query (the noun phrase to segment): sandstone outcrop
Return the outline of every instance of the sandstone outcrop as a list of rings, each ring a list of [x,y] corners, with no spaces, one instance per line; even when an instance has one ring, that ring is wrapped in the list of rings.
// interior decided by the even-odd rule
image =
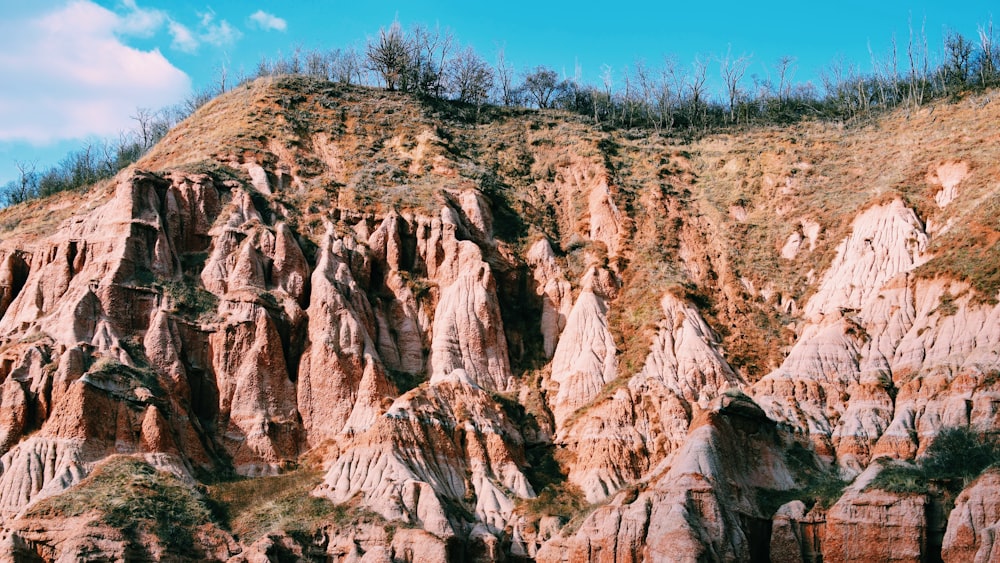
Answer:
[[[922,561],[927,555],[927,496],[918,494],[895,494],[867,487],[882,468],[879,463],[873,463],[845,492],[843,496],[828,510],[822,552],[824,561]]]
[[[814,563],[822,560],[822,547],[825,531],[825,514],[815,508],[807,512],[805,504],[801,501],[795,500],[781,506],[773,516],[769,549],[770,558],[773,563]]]
[[[694,307],[667,293],[660,302],[663,318],[642,370],[605,400],[594,405],[570,427],[560,431],[559,440],[580,456],[569,473],[569,479],[580,487],[589,502],[600,502],[624,486],[637,480],[648,471],[655,468],[684,443],[692,420],[727,388],[737,389],[740,381],[719,353],[714,335]]]
[[[572,413],[594,399],[605,385],[611,382],[617,375],[616,347],[607,323],[608,300],[613,299],[616,282],[607,270],[590,269],[582,281],[582,289],[566,321],[566,326],[555,349],[552,361],[552,375],[551,380],[555,387],[551,394],[550,404],[557,426],[562,426]]]
[[[523,463],[522,440],[517,430],[481,387],[464,371],[456,370],[447,376],[435,376],[428,386],[416,389],[398,398],[368,431],[357,437],[333,464],[318,492],[328,496],[335,502],[344,502],[361,493],[363,503],[390,520],[400,520],[416,524],[440,537],[448,537],[461,530],[462,522],[446,511],[444,502],[474,499],[474,515],[493,532],[503,530],[512,518],[515,499],[535,496],[520,467]]]
[[[543,347],[546,358],[551,358],[555,352],[559,338],[566,326],[567,321],[573,307],[571,284],[565,278],[563,271],[556,261],[551,245],[547,239],[539,239],[529,250],[526,256],[527,261],[534,267],[533,273],[538,293],[542,300],[542,308],[540,328],[543,339]]]
[[[1000,489],[1000,475],[994,468],[982,475],[961,493],[955,501],[955,506],[949,516],[942,547],[942,560],[951,562],[966,561],[979,563],[996,560],[1000,553],[1000,546],[996,545],[997,529],[1000,524],[1000,501],[997,494]]]
[[[639,489],[621,492],[584,519],[573,536],[553,538],[537,554],[537,561],[567,561],[588,560],[637,561],[665,560],[688,561],[715,560],[748,560],[767,552],[765,537],[754,534],[760,530],[744,523],[759,517],[755,499],[743,493],[757,487],[787,489],[793,486],[792,477],[784,463],[780,441],[772,423],[748,397],[735,394],[720,396],[698,416],[682,446],[672,455],[670,466],[647,473],[652,478],[639,484]]]

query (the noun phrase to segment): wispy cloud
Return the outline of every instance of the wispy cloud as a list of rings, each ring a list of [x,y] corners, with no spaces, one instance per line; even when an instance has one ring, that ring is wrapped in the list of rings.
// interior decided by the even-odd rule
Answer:
[[[171,38],[170,49],[192,54],[196,52],[203,43],[219,47],[228,47],[236,43],[243,35],[240,30],[224,19],[217,19],[216,13],[209,8],[207,12],[198,14],[197,25],[188,25],[163,10],[140,7],[136,0],[123,0],[124,13],[120,14],[115,31],[127,36],[151,37],[164,28]]]
[[[264,10],[259,10],[252,14],[249,19],[259,28],[263,30],[271,30],[284,32],[287,28],[287,21],[275,15],[262,11]]]
[[[171,19],[168,23],[168,30],[172,38],[171,48],[188,53],[194,53],[197,49],[200,43],[191,30],[182,24]]]
[[[242,37],[242,33],[225,20],[216,21],[214,12],[210,11],[201,15],[201,20],[199,28],[199,35],[201,40],[212,45],[223,47],[232,45]]]
[[[152,9],[144,9],[139,7],[134,0],[125,0],[123,3],[128,11],[124,16],[120,16],[116,30],[123,34],[144,37],[149,37],[156,33],[163,25],[169,19],[166,13],[160,10]]]
[[[125,34],[144,36],[155,33],[168,20],[162,12],[139,9],[133,1],[126,2],[127,13],[119,15],[88,0],[75,0],[49,12],[0,22],[0,76],[4,76],[4,87],[0,89],[0,141],[29,141],[35,143],[46,143],[62,139],[112,135],[131,126],[129,116],[136,107],[161,107],[178,101],[190,91],[190,78],[174,66],[157,50],[143,51],[124,44],[120,37]]]

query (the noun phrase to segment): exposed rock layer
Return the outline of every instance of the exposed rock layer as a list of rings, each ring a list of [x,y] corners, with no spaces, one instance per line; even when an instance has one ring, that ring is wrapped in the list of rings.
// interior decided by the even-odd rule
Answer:
[[[940,551],[947,561],[995,559],[996,472],[987,472],[958,495],[949,514],[934,516],[949,499],[927,494],[898,495],[867,487],[889,458],[917,461],[943,427],[964,426],[992,435],[1000,423],[1000,306],[981,278],[959,269],[961,252],[943,245],[968,222],[989,245],[1000,237],[976,209],[990,207],[987,164],[918,153],[926,206],[912,193],[864,194],[821,162],[829,139],[815,132],[819,150],[774,138],[788,154],[755,149],[755,160],[715,139],[682,151],[655,140],[636,141],[547,114],[451,129],[406,98],[289,81],[257,84],[214,101],[113,184],[79,195],[57,230],[26,224],[0,235],[0,547],[11,558],[69,559],[93,552],[108,558],[170,558],[155,539],[132,536],[85,515],[34,514],[31,509],[73,487],[113,454],[136,455],[190,483],[217,472],[263,479],[306,464],[325,473],[311,495],[341,505],[339,515],[307,523],[308,535],[282,529],[241,544],[222,520],[191,525],[201,558],[213,560],[335,559],[348,561],[503,560],[571,561],[930,560]],[[261,127],[273,138],[248,130],[207,150],[196,141],[210,129],[208,116]],[[814,194],[838,188],[846,201],[839,216],[816,216]],[[840,477],[851,485],[825,509],[808,491]],[[293,126],[299,110],[313,112],[316,124]]]

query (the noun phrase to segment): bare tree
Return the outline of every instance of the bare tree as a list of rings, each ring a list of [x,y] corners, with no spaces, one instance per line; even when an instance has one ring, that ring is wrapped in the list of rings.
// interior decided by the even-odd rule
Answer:
[[[15,161],[15,165],[18,170],[18,178],[7,183],[2,190],[2,199],[5,206],[13,205],[27,201],[38,196],[38,176],[35,162]]]
[[[655,80],[650,73],[643,61],[637,60],[634,64],[634,73],[639,90],[642,108],[645,110],[647,122],[652,123],[657,132],[660,125],[657,113],[656,93],[657,87]]]
[[[869,42],[868,47],[872,68],[872,78],[874,82],[874,86],[879,106],[884,108],[887,107],[888,96],[887,87],[889,80],[889,71],[888,64],[883,65],[878,60]]]
[[[892,55],[892,81],[894,94],[894,98],[898,104],[900,100],[900,85],[899,60],[898,47],[895,34],[893,32],[891,41]]]
[[[295,45],[289,58],[288,59],[288,74],[302,74],[303,70],[302,63],[302,48],[301,44]]]
[[[228,60],[225,56],[222,61],[215,67],[215,72],[216,74],[215,81],[217,89],[217,94],[222,94],[228,91],[229,87],[228,79],[229,75]]]
[[[470,46],[458,52],[456,57],[450,61],[448,73],[449,90],[461,101],[474,104],[478,107],[485,103],[493,86],[494,77],[493,70]]]
[[[273,66],[269,60],[265,56],[261,56],[261,57],[257,64],[255,72],[255,76],[258,78],[266,76],[271,76],[273,73]]]
[[[497,52],[497,61],[495,67],[495,83],[496,91],[495,98],[497,102],[506,107],[514,106],[516,99],[516,90],[513,84],[514,70],[513,66],[506,60],[504,47],[500,46]]]
[[[408,55],[400,89],[438,96],[442,94],[444,86],[444,71],[453,41],[453,37],[449,30],[442,31],[438,28],[432,30],[423,26],[418,25],[412,28],[410,35],[405,41]]]
[[[331,79],[331,53],[325,53],[318,50],[314,49],[306,52],[304,57],[305,61],[305,73],[308,75],[325,79]]]
[[[449,63],[449,57],[455,42],[453,33],[447,28],[443,30],[435,28],[433,37],[434,39],[428,50],[429,56],[433,59],[436,52],[436,67],[437,73],[436,78],[431,84],[430,93],[438,97],[442,96],[445,88],[445,70]]]
[[[207,88],[206,88],[192,94],[181,104],[181,108],[179,114],[184,117],[191,115],[201,107],[213,99],[215,95]]]
[[[697,54],[693,62],[693,70],[690,81],[687,84],[690,94],[691,118],[693,123],[699,121],[703,116],[703,111],[705,104],[704,98],[706,93],[706,83],[707,77],[708,61]]]
[[[604,64],[602,67],[601,77],[605,95],[610,99],[613,93],[613,69],[610,65]]]
[[[136,133],[140,144],[143,150],[149,149],[155,141],[155,126],[154,122],[156,117],[154,112],[147,108],[136,108],[135,114],[130,118],[137,123]]]
[[[336,49],[331,51],[327,54],[327,62],[330,81],[331,80],[348,85],[361,82],[361,66],[360,58],[357,52],[354,48],[349,48],[345,50]]]
[[[687,87],[687,75],[685,69],[680,65],[674,56],[665,56],[663,71],[665,76],[665,80],[671,84],[671,88],[676,99],[674,105],[679,108],[683,105],[684,94]]]
[[[283,53],[280,50],[277,55],[270,65],[270,74],[273,76],[277,76],[293,74],[293,65],[291,57],[285,57]]]
[[[860,79],[855,65],[847,61],[843,56],[839,56],[819,72],[820,79],[823,84],[827,99],[831,102],[835,113],[841,116],[850,118],[856,116],[859,110],[859,105],[856,95],[855,85]]]
[[[409,51],[406,39],[399,23],[394,22],[388,29],[380,28],[378,37],[369,41],[366,50],[366,63],[368,68],[378,74],[389,91],[395,90],[400,86],[409,64]]]
[[[981,25],[977,29],[979,40],[979,51],[977,55],[976,68],[981,85],[988,86],[994,82],[997,76],[997,61],[998,55],[993,28],[992,19],[985,26]]]
[[[602,117],[607,118],[613,123],[614,119],[613,94],[613,84],[614,80],[613,73],[613,69],[610,65],[604,64],[601,68],[601,77],[603,88],[599,93],[595,87],[592,91],[592,106],[595,123],[600,123]]]
[[[788,94],[793,80],[796,68],[795,66],[796,58],[788,55],[780,56],[775,65],[775,70],[778,76],[777,96],[779,101],[783,102],[788,98]]]
[[[115,168],[120,169],[123,167],[122,163],[132,163],[138,160],[141,156],[144,150],[136,140],[134,132],[120,132],[118,142],[113,144],[116,151],[115,158]]]
[[[928,76],[929,64],[929,60],[927,42],[925,30],[925,21],[921,29],[923,52],[923,60],[921,65],[921,58],[920,45],[914,45],[915,38],[911,19],[909,27],[910,32],[907,53],[910,66],[908,96],[908,100],[914,108],[918,107],[922,104],[926,88],[926,77]]]
[[[122,153],[122,144],[128,143],[128,136],[122,133],[117,142],[108,139],[102,140],[99,147],[101,151],[100,160],[98,166],[98,174],[104,177],[109,177],[114,175],[119,169],[119,158]]]
[[[343,67],[347,77],[353,72],[356,84],[372,84],[371,80],[365,78],[371,74],[364,71],[363,58],[361,54],[353,47],[345,51]],[[349,77],[346,81],[350,83]]]
[[[683,71],[678,65],[675,57],[664,57],[661,71],[659,101],[661,109],[661,119],[665,128],[670,129],[674,124],[676,111],[680,109],[683,99],[684,82]]]
[[[532,72],[526,76],[523,85],[523,89],[531,100],[537,107],[542,109],[551,107],[554,98],[559,92],[563,88],[563,84],[559,81],[557,73],[553,70],[543,66],[539,66]]]
[[[621,99],[621,115],[619,122],[624,125],[626,122],[626,118],[628,118],[628,126],[631,127],[633,105],[632,100],[633,93],[632,88],[632,81],[627,67],[624,67],[622,76],[624,89],[623,88]]]
[[[720,65],[720,73],[725,87],[729,105],[729,118],[730,122],[735,122],[736,117],[735,115],[736,103],[740,93],[740,84],[749,65],[751,57],[743,54],[738,57],[733,56],[730,47],[725,56],[719,59]]]
[[[944,39],[944,56],[943,69],[947,85],[954,86],[961,88],[965,86],[967,81],[970,76],[971,60],[973,49],[972,43],[960,34],[954,31],[948,31]]]

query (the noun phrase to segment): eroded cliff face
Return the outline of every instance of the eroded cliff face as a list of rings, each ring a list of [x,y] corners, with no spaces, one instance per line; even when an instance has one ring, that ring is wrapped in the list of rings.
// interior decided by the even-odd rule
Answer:
[[[874,158],[835,141],[840,135],[892,147],[917,134],[811,129],[733,139],[711,138],[681,150],[661,139],[632,140],[546,113],[520,118],[500,115],[475,125],[440,117],[405,97],[288,78],[259,82],[211,103],[111,184],[63,197],[66,219],[47,228],[33,219],[0,234],[0,548],[11,557],[74,558],[85,552],[120,558],[136,552],[155,559],[181,556],[149,526],[139,535],[110,524],[101,507],[69,513],[59,498],[94,485],[95,469],[128,455],[177,478],[200,502],[220,475],[255,489],[260,501],[232,500],[228,517],[203,513],[186,525],[202,559],[248,561],[294,558],[363,561],[473,560],[628,561],[856,560],[856,538],[864,538],[865,558],[904,560],[992,560],[996,474],[988,471],[954,499],[889,493],[868,486],[890,459],[917,460],[942,428],[959,426],[994,434],[1000,397],[1000,307],[993,281],[954,257],[976,256],[995,272],[995,160],[957,145],[946,159],[935,145],[910,152],[906,186],[857,193],[866,172],[837,177],[839,158]],[[309,520],[250,534],[239,510],[269,510],[290,498],[265,487],[305,468],[318,474],[296,503],[315,508]],[[821,482],[850,487],[818,501],[811,491]],[[945,119],[969,119],[960,107],[944,106]],[[836,193],[844,194],[837,211],[821,212]],[[918,115],[906,128],[931,127],[929,117]],[[289,112],[310,113],[310,124],[292,120]]]

